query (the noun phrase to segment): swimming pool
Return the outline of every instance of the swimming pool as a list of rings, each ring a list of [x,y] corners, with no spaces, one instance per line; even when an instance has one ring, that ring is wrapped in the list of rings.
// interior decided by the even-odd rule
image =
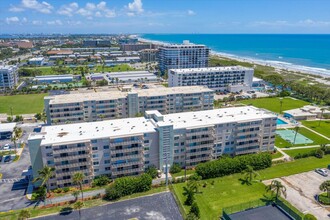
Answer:
[[[277,121],[277,125],[281,125],[288,124],[288,123],[278,118]]]

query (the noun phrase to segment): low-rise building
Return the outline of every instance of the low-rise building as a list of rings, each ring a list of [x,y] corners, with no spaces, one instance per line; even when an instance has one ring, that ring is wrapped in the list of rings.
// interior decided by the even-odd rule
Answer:
[[[157,110],[164,114],[179,112],[195,111],[213,109],[214,93],[211,89],[198,86],[193,87],[171,88],[160,87],[147,89],[132,90],[128,92],[122,91],[115,91],[91,93],[74,94],[53,96],[45,97],[44,101],[48,124],[59,124],[81,122],[90,122],[100,120],[121,118],[134,117],[143,113],[148,110]]]
[[[69,74],[67,75],[54,75],[40,76],[36,76],[33,80],[34,83],[37,84],[47,84],[60,83],[64,83],[73,82],[81,80],[81,76],[79,75],[75,75]]]
[[[19,79],[18,70],[17,66],[0,66],[0,90],[13,89],[14,89],[17,84]]]
[[[16,123],[0,123],[0,140],[6,139],[10,139],[12,135],[14,129],[16,125]]]
[[[45,58],[41,57],[35,57],[37,58],[32,58],[28,60],[28,64],[30,65],[37,66],[42,66],[44,64]]]
[[[173,69],[169,70],[168,77],[168,84],[170,87],[199,85],[206,86],[211,89],[215,91],[222,91],[227,90],[231,92],[234,92],[242,90],[245,91],[250,90],[252,86],[252,82],[254,71],[252,68],[249,68],[237,66],[230,66],[226,67],[213,67],[199,68],[177,69]]]
[[[50,189],[71,186],[74,173],[81,172],[85,174],[84,183],[88,184],[98,175],[108,175],[113,178],[130,175],[137,175],[142,173],[152,164],[162,171],[166,165],[176,163],[189,168],[193,167],[199,163],[215,159],[225,154],[232,155],[231,156],[269,151],[273,152],[277,117],[262,110],[254,107],[247,106],[243,107],[219,109],[195,112],[189,112],[164,115],[157,111],[147,111],[143,117],[95,122],[50,126],[43,127],[40,133],[30,135],[28,142],[34,178],[38,176],[38,171],[47,165],[55,168],[55,176],[49,180]]]
[[[140,51],[146,49],[155,49],[155,46],[152,44],[136,44],[132,43],[134,44],[122,44],[120,45],[120,49],[125,52],[128,51]]]
[[[322,111],[322,107],[307,105],[301,108],[283,111],[284,113],[284,117],[289,118],[291,118],[295,120],[314,120],[317,118],[326,118],[324,117],[329,118],[330,116],[330,111],[326,108],[325,107]]]
[[[141,62],[155,62],[157,61],[158,51],[157,49],[145,49],[140,51],[140,56]]]

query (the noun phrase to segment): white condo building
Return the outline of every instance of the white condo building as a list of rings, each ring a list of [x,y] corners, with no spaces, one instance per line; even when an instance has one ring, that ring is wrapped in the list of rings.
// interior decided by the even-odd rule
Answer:
[[[18,70],[17,66],[0,66],[0,90],[10,89],[14,89],[18,82],[19,77],[18,74]]]
[[[222,91],[227,90],[231,92],[234,92],[242,90],[244,91],[251,90],[254,72],[253,68],[249,68],[238,66],[228,66],[226,67],[213,67],[199,68],[177,69],[170,69],[168,75],[168,83],[169,87],[186,86],[194,86],[198,85],[205,86],[215,91]]]
[[[44,102],[46,115],[48,124],[58,124],[84,122],[89,122],[101,120],[121,118],[134,117],[138,115],[143,115],[146,110],[157,110],[163,114],[167,114],[179,112],[206,110],[213,109],[214,95],[214,91],[206,87],[198,86],[182,87],[171,88],[161,87],[146,89],[133,90],[129,92],[118,91],[98,92],[60,95],[45,97]]]
[[[188,112],[163,115],[157,111],[147,111],[143,117],[61,125],[43,127],[40,133],[31,134],[28,141],[34,178],[38,175],[38,170],[47,165],[55,168],[55,177],[49,180],[51,188],[63,187],[72,185],[72,177],[75,172],[82,172],[86,175],[85,184],[90,183],[93,178],[100,175],[108,175],[114,178],[127,175],[137,175],[143,173],[148,166],[154,165],[159,169],[163,170],[165,164],[177,163],[182,166],[192,167],[199,163],[215,159],[224,154],[237,155],[269,151],[273,151],[274,147],[276,124],[277,116],[255,107],[242,107],[218,109],[195,112]]]
[[[193,68],[199,68],[208,66],[210,49],[203,45],[189,43],[189,41],[184,41],[183,44],[167,44],[163,45],[158,48],[159,52],[158,53],[158,62],[159,68],[162,73],[166,73],[170,69]]]

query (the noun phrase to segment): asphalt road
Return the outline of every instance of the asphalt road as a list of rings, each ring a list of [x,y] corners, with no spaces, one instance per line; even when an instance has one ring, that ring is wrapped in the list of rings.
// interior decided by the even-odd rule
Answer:
[[[149,196],[142,197],[138,198],[95,207],[87,209],[82,209],[80,213],[80,219],[79,216],[79,211],[74,210],[70,212],[63,214],[59,214],[37,218],[39,220],[76,220],[74,219],[89,220],[91,219],[96,220],[125,220],[129,219],[148,220],[183,220],[173,196],[170,192],[163,192],[165,193],[156,194]]]

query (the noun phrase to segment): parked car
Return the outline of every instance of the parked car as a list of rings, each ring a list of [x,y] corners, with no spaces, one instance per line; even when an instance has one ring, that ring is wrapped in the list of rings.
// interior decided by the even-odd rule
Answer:
[[[328,171],[325,169],[318,168],[314,171],[325,177],[329,176],[328,175]]]
[[[2,162],[3,157],[4,156],[0,155],[0,162]]]
[[[5,155],[4,161],[5,163],[10,162],[11,158],[11,157],[7,155],[6,157]]]
[[[6,144],[3,148],[3,150],[10,150],[11,148],[12,147],[8,144]]]

